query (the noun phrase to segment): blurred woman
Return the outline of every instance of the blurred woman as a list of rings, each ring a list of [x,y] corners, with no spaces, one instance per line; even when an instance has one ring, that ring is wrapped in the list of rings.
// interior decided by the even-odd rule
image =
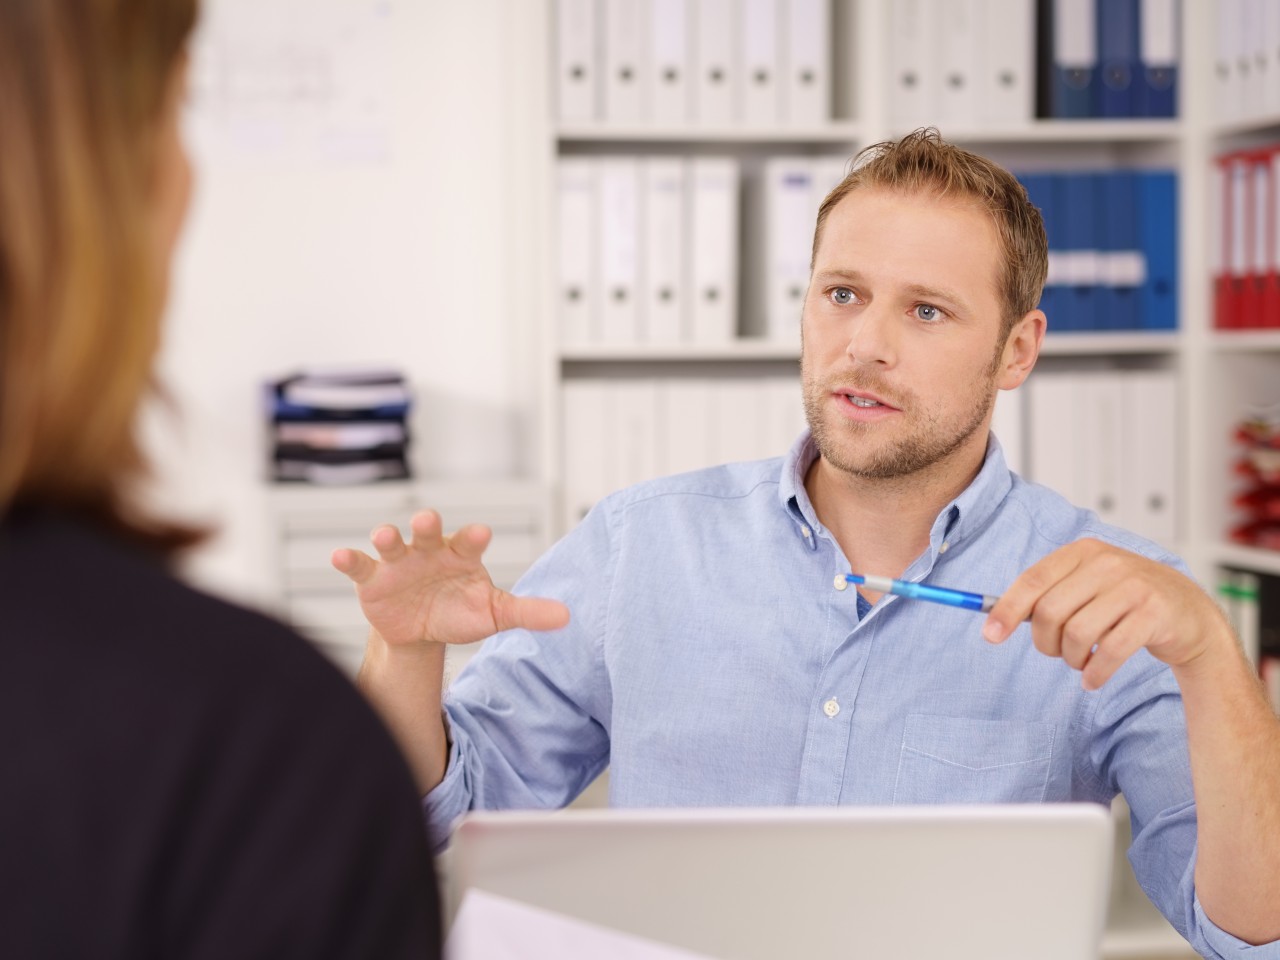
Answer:
[[[177,128],[196,0],[5,0],[0,5],[0,764],[0,955],[14,957],[418,957],[439,955],[439,919],[434,876],[415,790],[393,743],[349,683],[284,626],[195,592],[173,579],[167,568],[202,532],[152,515],[135,491],[146,470],[134,434],[135,414],[150,384],[172,252],[187,208],[192,176]]]

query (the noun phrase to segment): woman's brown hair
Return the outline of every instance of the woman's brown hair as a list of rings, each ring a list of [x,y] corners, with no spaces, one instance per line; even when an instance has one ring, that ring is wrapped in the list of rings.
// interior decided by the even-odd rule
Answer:
[[[196,0],[5,0],[0,5],[0,367],[0,515],[17,505],[45,505],[73,511],[167,552],[199,539],[195,530],[150,516],[129,493],[147,470],[135,435],[135,414],[149,386],[166,286],[164,258],[157,255],[152,210],[161,119],[196,16]]]

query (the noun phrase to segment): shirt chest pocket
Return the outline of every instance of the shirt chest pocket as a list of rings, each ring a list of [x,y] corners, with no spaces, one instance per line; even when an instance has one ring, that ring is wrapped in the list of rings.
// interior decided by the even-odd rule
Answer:
[[[894,789],[894,804],[955,803],[1042,803],[1047,789],[1056,730],[1052,723],[969,719],[916,714],[907,716]]]

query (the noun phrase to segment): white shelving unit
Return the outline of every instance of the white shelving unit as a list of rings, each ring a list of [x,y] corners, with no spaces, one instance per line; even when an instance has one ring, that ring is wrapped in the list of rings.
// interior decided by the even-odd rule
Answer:
[[[744,198],[756,188],[764,161],[768,156],[852,154],[870,143],[902,134],[888,117],[885,52],[891,0],[832,0],[832,120],[814,126],[655,125],[577,122],[551,125],[548,137],[553,156],[725,154],[737,157],[742,165]],[[953,128],[939,124],[945,138],[974,147],[1016,170],[1091,168],[1110,165],[1187,169],[1187,152],[1195,120],[1135,119],[1119,121],[1038,121],[994,128]],[[559,347],[555,292],[548,291],[545,368],[549,374],[545,447],[551,482],[562,482],[566,455],[561,423],[561,386],[584,377],[680,377],[720,366],[739,374],[786,375],[799,360],[799,346],[746,338],[722,346],[573,344]],[[1180,332],[1049,335],[1043,353],[1047,365],[1114,365],[1183,369],[1194,289],[1185,282],[1194,258],[1202,254],[1182,246],[1181,261],[1183,318]],[[744,211],[743,274],[750,274],[758,244],[750,235],[751,217]],[[1183,209],[1203,201],[1204,187],[1182,177]],[[739,322],[740,330],[757,330],[761,324],[746,305]],[[1193,524],[1184,502],[1180,542],[1190,542]],[[741,284],[740,303],[757,301],[749,282]],[[577,518],[560,516],[561,532]],[[554,2],[543,0],[549,18],[554,16]],[[549,68],[554,66],[554,51],[548,51]]]
[[[1204,434],[1203,485],[1210,497],[1198,513],[1204,550],[1202,561],[1212,575],[1224,567],[1280,576],[1280,551],[1247,547],[1231,542],[1228,535],[1233,519],[1238,520],[1229,505],[1230,494],[1242,485],[1231,469],[1238,456],[1231,439],[1234,424],[1247,409],[1272,408],[1280,403],[1280,331],[1211,332],[1207,339],[1208,349],[1198,352],[1190,362],[1202,366],[1206,402],[1194,404]],[[1280,142],[1280,125],[1269,128],[1268,137]]]
[[[1179,330],[1171,333],[1049,334],[1042,355],[1045,365],[1091,364],[1109,360],[1177,370],[1182,391],[1179,421],[1180,546],[1196,574],[1210,585],[1224,563],[1270,572],[1276,570],[1272,551],[1241,549],[1226,542],[1230,477],[1226,475],[1227,434],[1243,395],[1266,393],[1280,401],[1280,356],[1280,331],[1217,331],[1212,328],[1208,244],[1208,169],[1212,156],[1226,149],[1280,139],[1280,114],[1227,123],[1215,122],[1212,98],[1213,43],[1216,32],[1215,3],[1181,3],[1183,48],[1179,119],[1044,121],[998,128],[954,128],[938,123],[946,139],[969,145],[1016,169],[1088,167],[1111,163],[1136,167],[1167,166],[1179,170]],[[889,119],[882,82],[890,0],[833,0],[834,85],[832,121],[799,127],[659,126],[547,122],[550,156],[635,153],[734,152],[748,165],[772,154],[830,152],[834,147],[851,154],[871,142],[902,134]],[[578,376],[610,368],[675,375],[694,365],[733,364],[775,373],[798,361],[798,350],[787,345],[746,339],[722,346],[557,346],[555,296],[549,288],[542,299],[546,306],[545,367],[549,373],[544,438],[549,481],[558,483],[563,441],[558,424],[559,387]],[[542,0],[549,18],[554,4]]]
[[[1233,427],[1247,407],[1280,405],[1280,330],[1217,330],[1213,328],[1207,210],[1217,198],[1208,197],[1210,164],[1215,156],[1232,150],[1280,142],[1280,114],[1270,113],[1220,123],[1215,116],[1213,58],[1217,3],[1184,3],[1186,46],[1194,67],[1190,121],[1184,151],[1192,198],[1202,218],[1182,227],[1183,246],[1197,256],[1192,265],[1195,299],[1189,303],[1186,343],[1188,444],[1191,457],[1191,532],[1196,551],[1192,559],[1197,573],[1211,585],[1225,567],[1275,576],[1280,575],[1280,552],[1237,545],[1228,538],[1233,515],[1228,502],[1238,483],[1230,468],[1235,458],[1230,438]]]
[[[1230,467],[1236,457],[1230,438],[1233,426],[1247,408],[1280,406],[1280,330],[1215,330],[1211,318],[1212,307],[1207,268],[1200,271],[1205,285],[1197,324],[1191,336],[1195,354],[1189,357],[1195,384],[1203,387],[1192,407],[1193,442],[1197,442],[1198,485],[1205,495],[1192,506],[1197,542],[1201,547],[1199,571],[1206,577],[1217,577],[1225,567],[1280,577],[1280,551],[1248,547],[1231,542],[1228,535],[1234,517],[1227,501],[1239,484]],[[1211,120],[1212,105],[1206,92],[1194,146],[1202,175],[1198,179],[1203,190],[1208,191],[1208,165],[1213,157],[1229,151],[1280,142],[1280,114],[1271,113],[1222,123]],[[1187,29],[1213,30],[1212,10],[1195,9]],[[1207,67],[1203,73],[1206,88],[1211,80]],[[1205,208],[1213,198],[1202,197]],[[1204,263],[1210,262],[1206,248]]]

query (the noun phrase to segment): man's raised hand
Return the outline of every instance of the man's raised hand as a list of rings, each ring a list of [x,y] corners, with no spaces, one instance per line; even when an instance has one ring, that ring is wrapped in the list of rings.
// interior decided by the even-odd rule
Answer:
[[[407,544],[396,527],[384,524],[373,531],[371,539],[377,558],[355,549],[341,548],[334,551],[330,563],[353,581],[362,610],[373,629],[389,644],[399,646],[426,642],[465,643],[477,641],[503,630],[522,627],[533,630],[553,630],[568,624],[569,610],[556,600],[515,596],[495,587],[480,559],[492,536],[488,527],[470,524],[447,536],[443,534],[439,514],[429,510],[416,513],[411,520],[411,538]]]

